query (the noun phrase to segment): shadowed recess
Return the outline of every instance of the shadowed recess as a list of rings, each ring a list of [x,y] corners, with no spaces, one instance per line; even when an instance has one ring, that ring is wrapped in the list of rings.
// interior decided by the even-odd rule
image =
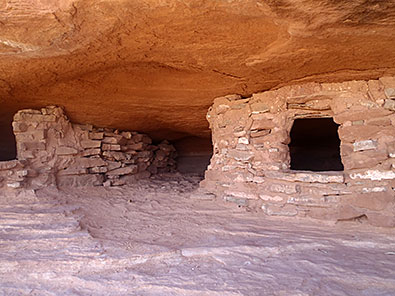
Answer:
[[[318,119],[296,119],[291,131],[291,142],[289,146],[291,158],[291,169],[296,170],[325,171],[341,171],[344,169],[341,161],[340,152],[340,140],[337,132],[338,126],[333,120],[332,118],[322,118]]]

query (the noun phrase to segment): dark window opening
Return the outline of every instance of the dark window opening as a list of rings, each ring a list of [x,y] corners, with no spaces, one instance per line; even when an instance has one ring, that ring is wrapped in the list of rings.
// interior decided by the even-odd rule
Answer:
[[[338,134],[338,125],[334,122],[332,118],[321,118],[317,119],[296,119],[291,130],[291,141],[289,145],[291,161],[291,170],[324,171],[341,171],[344,169],[340,155],[340,140]]]
[[[11,123],[9,121],[8,124],[0,124],[0,161],[4,161],[16,159],[16,142]]]
[[[180,139],[173,142],[178,154],[177,160],[177,168],[180,173],[199,175],[202,179],[206,170],[210,162],[212,156],[213,150],[211,138],[207,138],[195,137],[191,136]]]

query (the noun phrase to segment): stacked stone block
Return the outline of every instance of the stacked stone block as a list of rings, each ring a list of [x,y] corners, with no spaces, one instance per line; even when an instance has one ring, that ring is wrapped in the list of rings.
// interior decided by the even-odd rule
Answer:
[[[25,169],[25,165],[24,161],[13,160],[7,161],[0,162],[0,190],[3,191],[22,188],[24,185],[26,177],[29,172]]]
[[[127,184],[141,178],[146,178],[155,173],[174,170],[176,153],[174,147],[165,141],[157,145],[153,145],[151,140],[148,136],[134,132],[120,131],[108,128],[97,128],[90,125],[71,124],[60,107],[48,107],[40,110],[22,110],[17,113],[14,118],[13,126],[17,144],[18,160],[24,160],[27,164],[28,187],[35,188],[52,185],[67,186],[88,186],[97,185],[114,186]]]
[[[273,216],[297,216],[339,220],[347,220],[366,218],[374,225],[395,226],[395,157],[395,77],[384,77],[379,80],[324,84],[312,83],[301,85],[284,87],[277,90],[255,94],[248,99],[235,95],[217,98],[207,115],[213,137],[214,154],[201,187],[225,199],[239,204],[259,207],[267,214]],[[289,152],[290,134],[294,119],[305,118],[330,118],[340,125],[338,132],[341,143],[341,156],[345,172],[326,172],[294,171],[290,170],[290,156]]]

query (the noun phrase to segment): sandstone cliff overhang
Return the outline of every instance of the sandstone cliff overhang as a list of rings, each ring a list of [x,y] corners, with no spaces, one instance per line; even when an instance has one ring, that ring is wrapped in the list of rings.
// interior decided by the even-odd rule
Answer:
[[[389,74],[395,74],[395,1],[286,0],[256,1],[212,1],[140,0],[132,1],[112,0],[96,1],[92,0],[20,1],[0,0],[0,134],[7,133],[10,138],[12,116],[20,109],[57,105],[65,107],[72,122],[144,132],[157,139],[174,139],[190,135],[209,137],[209,129],[204,115],[215,97],[235,93],[247,96],[253,93],[284,85],[311,81],[326,82],[376,78]]]

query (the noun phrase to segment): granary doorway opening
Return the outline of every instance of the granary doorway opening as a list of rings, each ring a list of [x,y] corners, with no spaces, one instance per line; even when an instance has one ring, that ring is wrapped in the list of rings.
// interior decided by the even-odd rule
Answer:
[[[176,160],[177,162],[177,169],[180,173],[197,175],[202,179],[206,170],[210,162],[213,152],[212,140],[208,137],[197,137],[191,136],[189,137],[185,137],[174,142],[173,143],[177,151],[178,156]]]
[[[11,123],[7,123],[9,124],[0,124],[0,161],[4,161],[16,159],[17,155],[16,154],[16,142]]]
[[[289,146],[291,162],[290,166],[291,170],[324,171],[342,171],[344,168],[341,161],[340,150],[340,140],[338,134],[338,125],[334,122],[332,118],[311,118],[307,119],[295,119],[290,135],[291,141]]]

